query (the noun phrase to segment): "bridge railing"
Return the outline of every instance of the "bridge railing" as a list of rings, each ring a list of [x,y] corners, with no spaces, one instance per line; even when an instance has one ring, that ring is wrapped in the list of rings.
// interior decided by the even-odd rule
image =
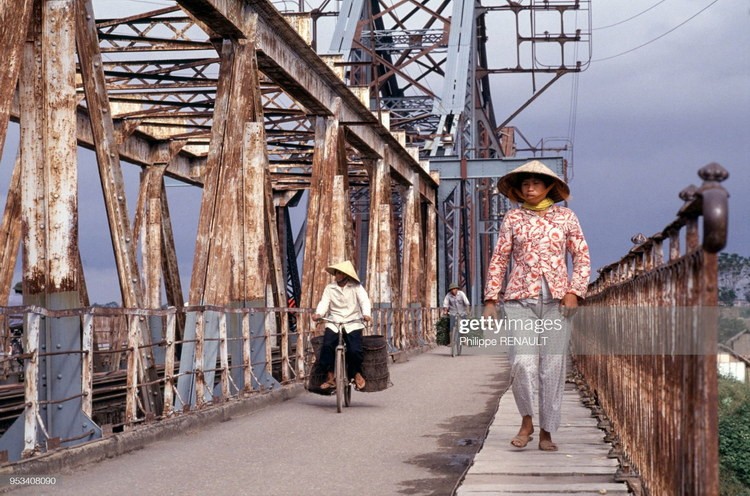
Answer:
[[[613,452],[624,465],[619,475],[637,487],[642,483],[651,495],[718,495],[717,342],[717,253],[725,246],[727,227],[727,193],[720,184],[729,175],[719,164],[709,164],[698,172],[704,182],[700,188],[691,186],[679,193],[685,203],[679,211],[677,219],[660,232],[648,238],[641,235],[632,238],[636,246],[621,260],[602,269],[597,280],[591,284],[585,304],[577,316],[572,341],[574,363],[592,397],[591,401],[615,445]]]
[[[0,314],[24,314],[24,354],[5,357],[2,362],[23,361],[23,373],[10,380],[7,374],[4,383],[16,383],[16,396],[5,394],[0,409],[0,422],[7,429],[15,418],[23,417],[23,458],[55,447],[75,444],[79,431],[57,431],[50,428],[51,417],[61,404],[81,411],[102,426],[102,434],[130,429],[136,425],[187,413],[230,400],[274,389],[283,384],[303,381],[310,372],[304,365],[313,363],[311,346],[298,346],[298,342],[309,343],[309,338],[322,332],[322,325],[305,332],[306,326],[280,326],[280,318],[296,322],[310,318],[313,309],[287,308],[247,308],[204,306],[156,309],[137,309],[96,307],[56,310],[32,307],[0,307]],[[379,308],[373,310],[373,323],[365,333],[386,335],[391,354],[435,342],[434,326],[441,309],[414,307],[405,309]],[[80,336],[80,345],[61,347],[56,339],[45,333],[45,321],[73,318],[81,324],[73,327]],[[51,398],[44,388],[49,373],[63,381],[80,384],[64,397]],[[152,335],[149,343],[139,338],[138,327],[143,325]],[[193,332],[180,332],[179,320],[194,328]],[[284,333],[289,328],[301,331]]]

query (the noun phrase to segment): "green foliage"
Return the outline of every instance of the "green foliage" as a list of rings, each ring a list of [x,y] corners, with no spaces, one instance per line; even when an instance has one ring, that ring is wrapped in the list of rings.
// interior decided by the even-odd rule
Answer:
[[[718,296],[719,302],[725,306],[733,306],[735,301],[737,297],[735,290],[730,288],[719,288]]]
[[[450,330],[449,329],[450,324],[450,320],[448,316],[442,316],[436,324],[436,343],[439,345],[448,345],[449,343]]]
[[[718,266],[719,272],[725,273],[734,276],[738,276],[742,271],[744,267],[750,267],[750,257],[746,257],[733,253],[730,254],[726,253],[719,253]]]
[[[750,385],[745,384],[728,377],[720,377],[719,382],[719,447],[721,492],[721,496],[750,496]]]
[[[740,318],[735,318],[720,316],[719,320],[718,339],[720,343],[726,343],[731,338],[743,331],[748,329],[747,325],[744,319]]]

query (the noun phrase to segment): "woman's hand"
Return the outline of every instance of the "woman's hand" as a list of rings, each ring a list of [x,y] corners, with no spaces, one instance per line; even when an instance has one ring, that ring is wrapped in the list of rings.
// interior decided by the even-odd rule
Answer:
[[[317,321],[322,317],[319,314],[315,313],[316,314],[312,314],[311,318],[313,321]]]
[[[578,296],[573,293],[566,293],[563,297],[560,304],[560,310],[564,318],[565,317],[571,317],[577,312],[578,304]]]
[[[373,322],[372,321],[372,318],[369,316],[363,316],[363,318],[364,322],[369,323]]]
[[[497,302],[494,300],[486,300],[484,303],[484,307],[482,315],[484,317],[488,317],[493,319],[497,319],[498,315],[497,314]]]

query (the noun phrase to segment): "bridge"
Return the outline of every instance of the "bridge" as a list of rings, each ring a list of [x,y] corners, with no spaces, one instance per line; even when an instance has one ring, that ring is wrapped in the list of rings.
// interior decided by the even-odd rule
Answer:
[[[300,394],[314,359],[308,341],[317,332],[307,317],[329,279],[322,268],[343,258],[355,261],[375,308],[372,332],[386,337],[395,387],[361,402],[395,411],[413,401],[415,416],[452,390],[446,384],[498,363],[502,353],[439,361],[441,348],[435,348],[439,298],[451,281],[460,281],[478,302],[491,248],[508,201],[494,190],[495,179],[527,159],[519,154],[512,118],[560,77],[586,69],[591,21],[588,1],[528,1],[486,6],[478,2],[346,2],[293,6],[261,0],[184,0],[171,7],[105,19],[90,0],[7,0],[0,11],[0,43],[9,68],[0,75],[0,142],[6,147],[10,120],[18,123],[17,157],[10,179],[0,234],[0,302],[8,302],[16,266],[21,266],[23,306],[2,306],[2,316],[24,315],[23,354],[4,358],[2,474],[24,474],[50,470],[58,461],[124,452],[191,425],[210,431],[209,423],[285,398],[263,412],[281,411],[295,402],[316,405],[308,420],[315,422],[329,399]],[[602,270],[579,317],[571,346],[573,381],[593,415],[575,427],[602,429],[607,473],[569,475],[597,485],[627,481],[629,489],[660,494],[716,494],[718,483],[716,396],[716,257],[726,241],[727,194],[720,184],[728,175],[717,163],[700,169],[701,186],[684,189],[679,217],[652,237],[637,237],[625,256]],[[480,455],[501,463],[508,453],[493,458],[492,425],[510,425],[496,386],[476,415],[487,431],[464,438],[485,452],[466,451],[452,481],[443,481],[436,494],[496,492],[518,473],[471,473],[482,467]],[[93,280],[82,253],[110,248],[122,304],[112,307],[93,306],[87,283]],[[527,102],[497,122],[488,80],[508,74],[527,74],[544,83]],[[484,44],[487,25],[496,16],[509,16],[516,59],[506,66],[491,66]],[[79,182],[98,178],[106,227],[85,226]],[[134,211],[129,208],[126,163],[140,172]],[[189,225],[196,226],[191,265],[177,254]],[[567,179],[567,158],[535,150],[546,164]],[[219,455],[186,446],[204,469]],[[384,494],[419,487],[416,472]],[[428,395],[418,394],[432,375],[447,372]],[[534,56],[554,46],[554,64],[541,65]],[[187,186],[198,199],[193,211],[176,185]],[[279,442],[294,431],[292,421],[267,443]],[[580,453],[562,453],[569,467],[581,466]],[[79,148],[92,150],[91,167],[76,158]],[[434,372],[401,372],[412,364],[429,364]],[[296,481],[331,493],[331,486],[308,479]],[[451,418],[431,415],[428,427]],[[14,338],[3,324],[5,349]],[[473,403],[456,390],[452,401]],[[271,415],[253,428],[265,431]],[[436,472],[450,470],[433,461]]]

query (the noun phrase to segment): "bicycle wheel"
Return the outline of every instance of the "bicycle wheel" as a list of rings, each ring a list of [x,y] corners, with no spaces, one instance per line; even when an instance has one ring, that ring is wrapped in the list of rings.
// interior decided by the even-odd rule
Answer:
[[[352,386],[350,382],[347,382],[345,389],[344,399],[344,403],[346,407],[349,407],[351,403],[351,392]]]
[[[459,353],[458,348],[458,335],[456,327],[454,326],[451,330],[450,337],[451,353],[451,357],[455,357]]]
[[[336,349],[335,370],[336,390],[337,412],[341,413],[344,402],[344,397],[346,388],[345,379],[345,365],[344,350],[340,347]]]

